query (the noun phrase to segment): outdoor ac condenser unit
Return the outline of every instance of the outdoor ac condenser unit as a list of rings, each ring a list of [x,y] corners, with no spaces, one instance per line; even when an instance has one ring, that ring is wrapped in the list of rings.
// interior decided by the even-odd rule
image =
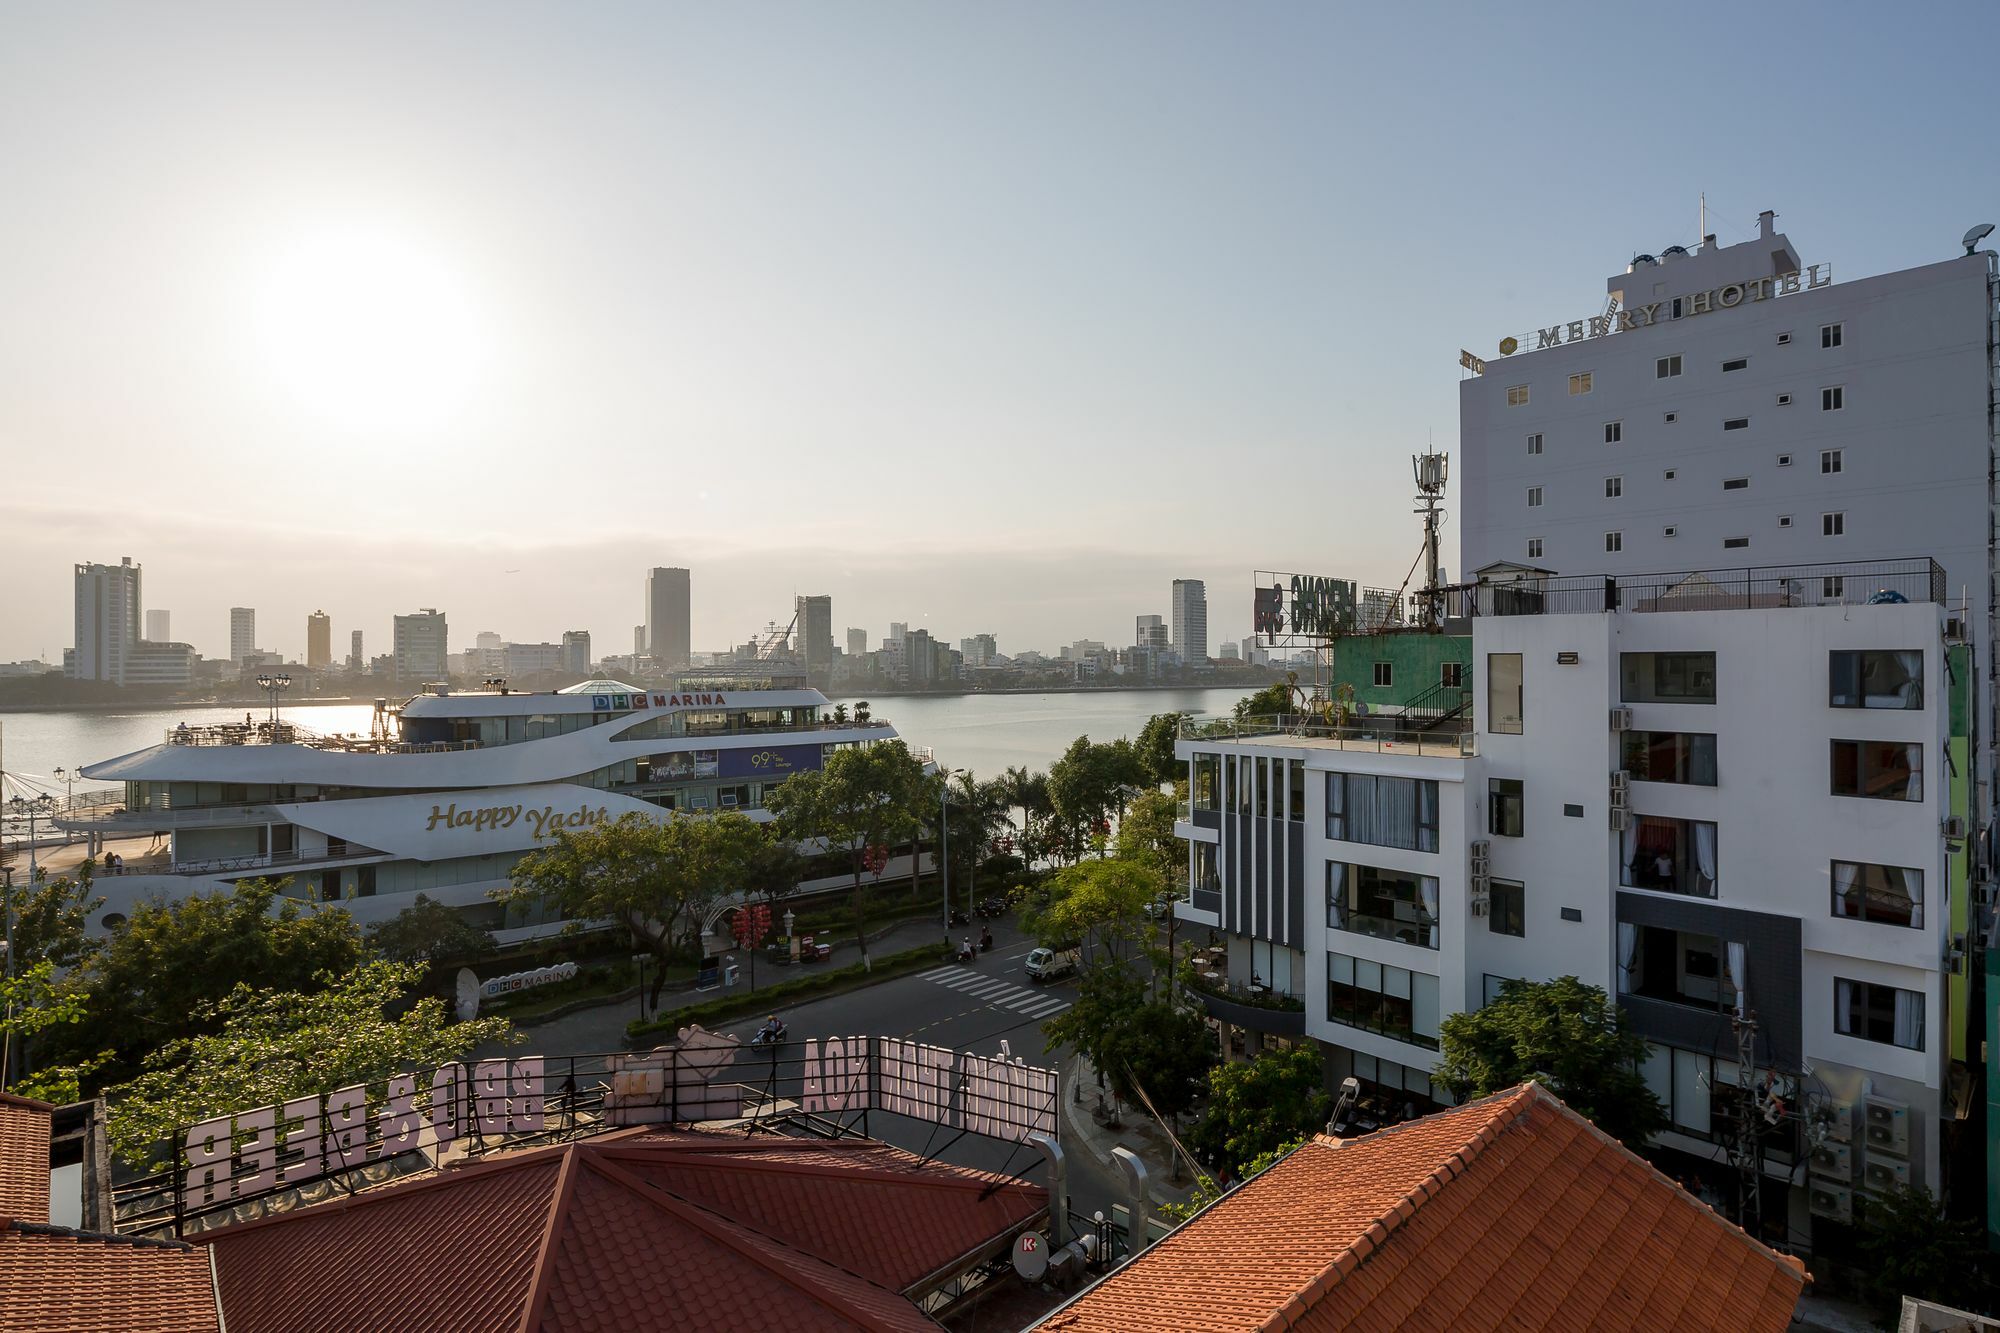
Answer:
[[[1810,1184],[1810,1211],[1813,1216],[1843,1222],[1852,1222],[1852,1190],[1846,1187],[1815,1181]]]
[[[1633,728],[1633,712],[1629,707],[1619,706],[1610,709],[1610,730],[1616,734]]]
[[[1864,1106],[1865,1136],[1871,1159],[1879,1151],[1907,1157],[1909,1150],[1909,1111],[1907,1105],[1881,1098],[1869,1097]]]
[[[1812,1177],[1844,1184],[1851,1184],[1853,1180],[1854,1158],[1851,1143],[1829,1141],[1821,1144],[1813,1150],[1810,1167]]]

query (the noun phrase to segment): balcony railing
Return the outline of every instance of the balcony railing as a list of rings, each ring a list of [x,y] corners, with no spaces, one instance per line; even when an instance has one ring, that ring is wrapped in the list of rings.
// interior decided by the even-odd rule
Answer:
[[[1613,611],[1660,612],[1841,606],[1910,602],[1946,603],[1947,591],[1944,569],[1932,559],[1918,559],[1734,568],[1628,575],[1526,576],[1509,581],[1463,585],[1446,590],[1448,615],[1466,617],[1601,613]]]
[[[1462,732],[1407,729],[1397,715],[1384,715],[1368,722],[1357,721],[1341,727],[1309,716],[1288,714],[1236,717],[1230,715],[1184,716],[1179,727],[1179,739],[1245,741],[1268,739],[1279,743],[1294,741],[1340,749],[1392,754],[1461,758],[1476,754],[1476,733],[1469,728]]]

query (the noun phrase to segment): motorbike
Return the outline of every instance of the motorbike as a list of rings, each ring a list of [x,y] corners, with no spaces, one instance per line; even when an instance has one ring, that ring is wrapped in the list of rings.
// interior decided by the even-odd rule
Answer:
[[[995,897],[988,897],[981,900],[977,906],[977,914],[983,918],[999,918],[1006,914],[1007,908],[1004,901]]]
[[[775,1028],[767,1026],[759,1029],[752,1038],[750,1044],[753,1049],[765,1049],[775,1053],[776,1049],[786,1041],[788,1036],[788,1027],[780,1021]]]
[[[976,961],[977,951],[969,940],[960,944],[955,956],[955,961],[961,963]]]
[[[990,930],[983,930],[979,941],[978,948],[980,952],[990,951],[993,947],[994,943]]]
[[[951,927],[960,927],[969,924],[968,918],[962,910],[952,909],[949,913],[948,921]]]

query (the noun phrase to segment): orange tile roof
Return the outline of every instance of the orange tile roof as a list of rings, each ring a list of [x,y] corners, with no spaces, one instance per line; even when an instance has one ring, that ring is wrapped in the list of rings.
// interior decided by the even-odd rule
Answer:
[[[138,1241],[13,1220],[0,1223],[0,1328],[12,1333],[209,1333],[220,1328],[207,1253],[173,1242]]]
[[[1076,1333],[1156,1329],[1452,1330],[1786,1329],[1805,1281],[1803,1265],[1752,1240],[1538,1086],[1534,1084],[1347,1142],[1318,1136],[1047,1318],[1038,1328]]]
[[[332,1202],[217,1230],[199,1238],[215,1251],[223,1308],[231,1333],[333,1328],[420,1327],[440,1333],[481,1333],[493,1329],[919,1329],[936,1327],[900,1294],[923,1278],[1007,1239],[1047,1208],[1044,1190],[932,1162],[877,1143],[725,1138],[695,1133],[627,1131],[556,1147],[508,1154]]]
[[[49,1219],[49,1163],[52,1105],[0,1091],[0,1216],[45,1224]]]

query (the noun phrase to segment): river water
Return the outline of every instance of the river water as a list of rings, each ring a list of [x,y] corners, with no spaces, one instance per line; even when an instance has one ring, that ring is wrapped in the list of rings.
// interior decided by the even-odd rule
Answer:
[[[888,697],[871,703],[872,715],[890,721],[911,747],[931,747],[938,762],[989,779],[1016,764],[1043,771],[1081,734],[1099,742],[1135,736],[1153,714],[1172,711],[1225,712],[1249,690],[1234,688]],[[54,771],[95,763],[162,742],[167,731],[184,721],[191,726],[243,720],[244,708],[173,707],[130,711],[0,713],[0,768],[26,781],[28,790],[64,791]],[[374,715],[371,705],[301,705],[284,707],[283,718],[320,734],[367,733]],[[17,790],[10,779],[6,795]]]

